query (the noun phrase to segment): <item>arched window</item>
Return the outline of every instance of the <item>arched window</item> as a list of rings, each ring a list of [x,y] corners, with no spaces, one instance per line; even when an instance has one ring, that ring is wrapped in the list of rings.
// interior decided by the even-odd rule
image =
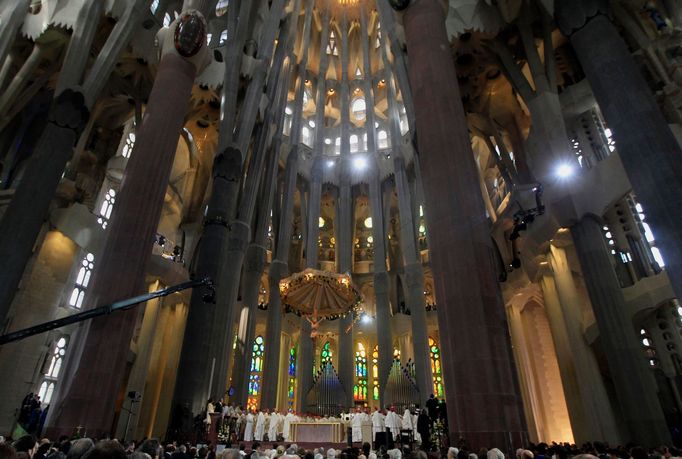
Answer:
[[[90,281],[94,267],[94,255],[88,252],[82,260],[76,279],[75,284],[69,299],[69,305],[76,308],[81,309],[84,298],[84,295]]]
[[[351,153],[359,151],[359,138],[357,135],[353,134],[354,135],[351,135],[349,139],[350,141],[350,151]]]
[[[322,348],[320,358],[321,356],[320,362],[321,360],[321,366],[325,366],[328,363],[332,363],[332,352],[330,348],[330,343],[327,341],[323,346]]]
[[[442,380],[442,375],[440,351],[438,346],[435,340],[430,336],[428,340],[431,361],[431,365],[433,378],[433,393],[438,397],[442,398],[444,394]]]
[[[169,27],[172,21],[172,19],[171,15],[167,12],[168,13],[165,13],[163,20],[163,26],[165,27]]]
[[[101,204],[98,221],[102,228],[106,229],[109,220],[115,203],[116,193],[113,188],[107,191]]]
[[[228,32],[227,29],[224,29],[221,33],[219,39],[219,46],[220,46],[224,45],[227,40],[228,36]]]
[[[255,338],[253,345],[253,351],[250,370],[250,374],[248,392],[248,400],[247,405],[248,409],[257,409],[258,407],[261,393],[261,378],[264,353],[264,338],[260,335]]]
[[[375,44],[375,49],[379,48],[381,44],[381,39],[382,35],[381,28],[381,23],[377,23],[377,34]]]
[[[121,155],[125,158],[130,158],[135,142],[136,137],[134,132],[130,132],[127,136],[125,140],[125,142],[121,151]]]
[[[364,121],[366,117],[366,103],[364,97],[358,96],[352,100],[351,105],[351,111],[357,120]]]
[[[382,129],[378,132],[377,136],[378,142],[378,148],[383,149],[383,148],[387,148],[389,147],[388,136],[387,131],[386,131]]]
[[[329,36],[329,40],[328,44],[326,48],[326,53],[329,55],[339,56],[339,53],[336,41],[336,37],[334,32],[332,29]]]
[[[373,400],[379,400],[379,378],[378,355],[379,357],[378,345],[374,349],[372,355],[372,371],[373,387],[372,392],[373,396]]]
[[[294,408],[295,401],[296,383],[296,374],[297,354],[297,350],[295,346],[290,348],[289,357],[288,380],[288,404],[289,408]]]
[[[153,0],[150,6],[150,10],[152,14],[155,14],[159,6],[159,4],[160,0]]]
[[[54,342],[51,352],[46,357],[44,362],[42,371],[43,375],[43,380],[39,388],[38,393],[42,403],[50,403],[52,396],[62,368],[66,352],[68,341],[66,336],[62,336]]]
[[[341,151],[341,139],[340,137],[336,137],[334,144],[334,154],[339,155],[340,155]]]
[[[356,384],[354,386],[354,399],[360,401],[367,400],[367,356],[363,343],[358,343],[358,348],[356,352],[355,365]]]

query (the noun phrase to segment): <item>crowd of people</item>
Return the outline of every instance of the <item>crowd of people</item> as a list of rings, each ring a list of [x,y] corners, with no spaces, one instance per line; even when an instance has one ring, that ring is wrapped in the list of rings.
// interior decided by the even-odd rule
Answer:
[[[233,445],[179,444],[174,441],[163,446],[157,439],[146,439],[141,442],[121,442],[115,439],[94,440],[89,438],[70,439],[65,436],[54,442],[46,438],[38,440],[33,435],[25,435],[12,442],[0,436],[0,459],[682,459],[682,451],[664,446],[649,450],[633,445],[612,447],[604,443],[586,443],[580,447],[568,443],[530,444],[527,449],[519,449],[508,455],[497,448],[487,449],[483,448],[475,452],[463,448],[449,447],[426,452],[411,445],[405,445],[401,448],[392,448],[384,445],[374,448],[367,441],[360,447],[354,446],[341,449],[319,447],[310,449],[304,449],[295,444],[271,444],[267,448],[256,441],[250,443],[248,449],[243,441],[234,449]]]

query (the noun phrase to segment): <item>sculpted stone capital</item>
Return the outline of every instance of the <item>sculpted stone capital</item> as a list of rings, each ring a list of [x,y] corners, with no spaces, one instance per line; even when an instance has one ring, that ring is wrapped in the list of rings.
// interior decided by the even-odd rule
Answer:
[[[583,28],[592,19],[600,15],[609,16],[609,10],[608,0],[556,0],[555,5],[555,16],[557,24],[563,34],[570,37],[574,33]]]
[[[57,126],[63,128],[72,129],[78,135],[81,133],[89,117],[89,113],[84,96],[81,92],[79,92],[68,89],[59,94],[55,101],[49,116],[49,121]]]

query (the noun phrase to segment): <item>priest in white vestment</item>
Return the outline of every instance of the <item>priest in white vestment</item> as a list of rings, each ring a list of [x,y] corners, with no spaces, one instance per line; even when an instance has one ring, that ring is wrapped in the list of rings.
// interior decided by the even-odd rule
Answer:
[[[266,414],[261,410],[258,414],[256,422],[255,433],[254,437],[256,441],[263,441],[265,430]]]
[[[270,420],[268,430],[268,439],[271,443],[277,441],[277,434],[280,421],[280,416],[277,411],[273,411],[270,415]]]
[[[388,412],[385,418],[385,428],[390,430],[391,435],[395,441],[399,435],[401,426],[401,421],[399,417],[395,412],[393,407],[391,407]]]
[[[295,422],[296,418],[291,409],[290,409],[284,418],[283,427],[283,435],[284,441],[288,441],[289,440],[290,432],[290,424],[291,422]]]
[[[253,433],[254,429],[254,416],[252,412],[248,412],[245,418],[245,422],[244,441],[247,442],[252,442],[254,439]]]
[[[371,417],[373,437],[374,441],[376,441],[376,434],[380,432],[385,432],[385,417],[379,410],[379,408],[377,408]]]
[[[352,442],[362,442],[362,426],[364,418],[364,413],[358,408],[354,414],[351,420],[352,436]]]

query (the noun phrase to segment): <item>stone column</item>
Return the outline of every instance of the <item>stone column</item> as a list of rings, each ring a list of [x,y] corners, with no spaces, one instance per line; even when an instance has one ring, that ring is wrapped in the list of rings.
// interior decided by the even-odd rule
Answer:
[[[379,369],[379,384],[380,406],[384,406],[384,390],[390,370],[392,362],[391,308],[389,300],[389,277],[386,271],[386,251],[385,247],[386,233],[384,223],[382,194],[379,174],[376,170],[370,180],[369,188],[370,204],[372,219],[372,233],[374,241],[374,262],[373,266],[374,276],[374,289],[376,300],[376,328],[379,351],[378,363]]]
[[[623,417],[629,429],[631,438],[640,445],[670,444],[670,436],[653,380],[645,371],[645,358],[641,351],[631,318],[628,314],[623,294],[613,268],[611,259],[602,232],[602,225],[593,216],[587,216],[574,226],[571,231],[600,333],[600,341],[604,350],[614,382],[615,389]]]
[[[405,168],[405,164],[402,151],[403,143],[399,123],[399,112],[397,106],[397,95],[394,78],[387,78],[388,96],[388,105],[391,145],[394,156],[394,170],[400,217],[400,243],[402,248],[405,265],[405,275],[404,282],[406,301],[411,313],[412,334],[416,380],[420,392],[421,404],[426,403],[432,391],[433,381],[428,343],[424,292],[424,275],[421,261],[418,257],[411,191]],[[381,50],[385,68],[390,68],[385,45]],[[385,34],[383,40],[388,40]],[[403,357],[403,364],[407,361]]]
[[[682,228],[679,224],[679,218],[682,213],[682,184],[679,179],[682,174],[682,163],[678,159],[682,154],[682,149],[670,129],[638,67],[618,31],[608,18],[608,2],[595,0],[556,1],[556,15],[558,24],[562,32],[568,35],[606,121],[613,134],[617,150],[637,198],[646,211],[647,218],[666,263],[666,270],[674,290],[678,296],[682,296]]]
[[[554,341],[561,378],[575,441],[581,443],[593,438],[601,438],[615,445],[621,441],[607,393],[593,352],[582,335],[582,325],[580,321],[581,311],[570,270],[566,273],[567,266],[564,251],[553,246],[552,267],[547,264],[541,282],[547,316]],[[561,285],[561,296],[558,292]]]
[[[306,404],[306,396],[312,385],[312,377],[313,341],[310,336],[311,330],[310,323],[304,318],[300,318],[300,324],[299,345],[297,367],[296,371],[297,375],[297,402],[298,410],[304,412],[308,411]]]
[[[351,172],[349,135],[350,121],[349,113],[350,101],[348,71],[350,52],[348,42],[348,23],[345,8],[341,20],[341,69],[342,69],[340,94],[341,100],[341,161],[336,164],[340,167],[339,195],[337,202],[337,220],[334,226],[336,232],[337,248],[337,272],[350,274],[353,270],[352,262],[353,256],[354,201],[352,195],[351,182],[350,178]],[[353,346],[353,316],[350,312],[345,317],[338,319],[339,349],[338,364],[340,380],[345,390],[346,396],[346,407],[353,407],[353,397],[355,352]]]
[[[417,254],[411,202],[407,177],[404,162],[401,155],[397,154],[394,163],[400,215],[400,240],[405,262],[405,272],[404,283],[406,302],[410,310],[411,318],[415,372],[422,405],[427,401],[432,391],[433,383],[428,342],[424,290],[424,277],[423,268]],[[397,140],[394,136],[391,141],[396,142]],[[407,359],[403,359],[404,364]]]
[[[430,254],[438,304],[439,329],[448,331],[441,334],[445,391],[448,395],[450,438],[465,437],[472,448],[497,445],[508,450],[525,443],[527,435],[504,307],[499,289],[492,253],[491,241],[465,117],[445,27],[444,9],[438,0],[415,0],[405,11],[403,19],[409,60],[409,73],[415,111],[426,207],[425,211],[429,232]],[[493,418],[485,414],[490,412],[501,413]]]
[[[140,294],[144,288],[144,278],[147,262],[151,254],[153,237],[157,228],[180,133],[186,112],[186,107],[197,71],[202,68],[206,58],[205,37],[203,31],[193,36],[193,30],[185,24],[184,37],[198,41],[199,46],[190,59],[181,57],[170,38],[163,45],[163,54],[142,123],[138,130],[135,148],[128,162],[111,220],[107,239],[84,304],[84,310]],[[135,309],[93,320],[82,345],[82,354],[70,369],[73,373],[70,383],[62,388],[53,406],[54,414],[47,425],[50,436],[70,434],[77,425],[87,426],[88,434],[94,437],[106,437],[110,432],[116,412],[116,401],[122,388],[137,313]],[[202,16],[197,15],[189,21],[200,21],[206,26]],[[169,37],[183,20],[175,21]]]
[[[5,267],[0,273],[0,323],[4,323],[13,297],[21,279],[25,267],[32,253],[33,246],[43,224],[51,202],[77,138],[87,121],[89,114],[120,54],[142,18],[141,10],[145,7],[147,0],[138,0],[128,3],[84,81],[82,87],[82,93],[78,92],[81,88],[73,86],[58,95],[50,112],[48,123],[37,142],[23,178],[16,190],[13,198],[0,223],[0,235],[13,235],[9,237],[0,237],[0,256],[5,262]],[[89,49],[90,43],[72,38],[68,48]],[[83,40],[91,35],[83,34]]]
[[[279,358],[280,351],[279,342],[281,335],[283,313],[281,305],[281,299],[279,293],[279,281],[289,273],[287,262],[291,243],[293,211],[298,164],[298,155],[297,150],[292,150],[287,161],[286,174],[280,224],[277,233],[276,256],[270,266],[268,278],[270,291],[266,331],[266,342],[270,347],[266,349],[263,377],[263,384],[275,385],[278,380]],[[264,391],[261,400],[261,405],[268,408],[274,408],[276,401],[276,392],[274,388],[270,391]],[[276,181],[271,177],[272,182]]]
[[[559,300],[551,270],[547,269],[540,282],[545,303],[545,310],[551,331],[555,349],[565,397],[574,438],[576,443],[581,444],[596,436],[595,431],[591,432],[585,420],[587,416],[580,393],[580,388],[576,373],[580,370],[576,368],[566,330],[566,325],[563,317]],[[617,437],[609,440],[605,434],[598,437],[610,441],[617,441]]]
[[[15,40],[18,31],[21,26],[26,15],[30,13],[28,11],[30,4],[30,0],[10,0],[3,10],[3,20],[0,24],[0,66],[2,66],[9,54],[10,49]]]
[[[289,59],[285,60],[286,53],[279,53],[280,62],[274,62],[272,71],[275,75],[267,92],[269,103],[265,120],[259,127],[257,139],[254,143],[254,154],[249,165],[249,172],[246,177],[237,216],[231,225],[223,277],[226,287],[224,299],[218,298],[219,313],[216,317],[214,332],[215,353],[218,363],[214,378],[215,397],[220,397],[224,392],[228,376],[231,372],[232,361],[229,357],[234,336],[232,331],[236,316],[236,303],[238,295],[242,264],[251,235],[251,223],[267,156],[277,155],[280,150],[269,148],[269,131],[274,126],[275,132],[280,133],[282,129],[290,76]],[[242,129],[248,129],[245,125],[253,126],[253,121],[242,116]],[[273,47],[265,47],[265,52],[271,53],[260,58],[270,61]],[[281,12],[282,3],[278,4],[280,11],[273,11],[272,13],[276,18]],[[272,174],[277,163],[271,164],[268,170]],[[279,341],[275,345],[270,344],[271,349],[278,346]],[[282,42],[283,48],[287,44]],[[252,80],[251,84],[258,83]],[[255,117],[256,113],[250,114]]]

